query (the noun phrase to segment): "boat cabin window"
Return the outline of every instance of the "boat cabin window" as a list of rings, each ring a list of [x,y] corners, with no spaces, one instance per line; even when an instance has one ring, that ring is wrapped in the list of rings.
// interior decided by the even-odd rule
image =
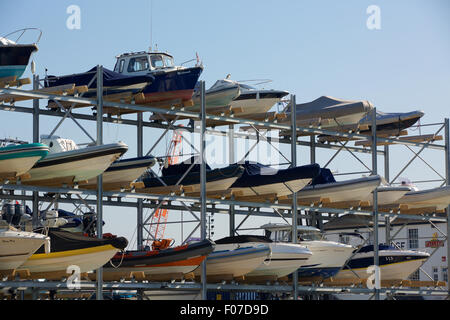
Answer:
[[[323,235],[318,231],[312,230],[299,230],[298,235],[299,240],[302,241],[319,241],[324,239]]]
[[[174,67],[174,63],[173,58],[166,56],[164,56],[164,63],[166,67]]]
[[[123,71],[124,66],[125,62],[125,60],[123,59],[121,59],[117,61],[114,69],[115,72],[122,73]]]
[[[135,72],[144,71],[149,69],[149,63],[147,57],[143,56],[142,57],[132,58],[130,59],[127,70],[129,72]]]
[[[266,232],[266,236],[268,235],[270,239],[276,242],[290,242],[291,240],[291,234],[290,230],[276,230],[278,231],[270,232]]]
[[[163,68],[164,66],[164,62],[161,55],[152,55],[151,58],[151,64],[153,68]]]

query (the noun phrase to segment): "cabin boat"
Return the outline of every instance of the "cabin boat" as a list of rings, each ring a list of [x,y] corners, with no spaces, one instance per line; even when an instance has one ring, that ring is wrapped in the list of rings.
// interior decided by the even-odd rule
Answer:
[[[403,250],[390,246],[381,244],[378,246],[378,250],[380,273],[380,280],[405,280],[423,264],[430,256],[430,253],[412,250]],[[374,265],[374,245],[367,245],[355,250],[354,255],[348,262],[346,266],[333,278],[337,279],[367,279],[370,275],[368,268]]]
[[[235,191],[245,196],[263,195],[276,193],[277,197],[286,196],[298,191],[305,187],[314,178],[320,173],[320,166],[316,164],[294,167],[295,168],[277,169],[262,164],[246,161],[241,164],[245,170],[241,177],[236,180],[231,186],[231,190]]]
[[[57,280],[70,276],[67,272],[69,266],[75,265],[79,267],[79,272],[83,273],[95,270],[101,267],[109,261],[118,251],[122,250],[128,245],[128,241],[124,237],[110,238],[99,238],[89,237],[61,230],[57,228],[48,228],[48,235],[50,238],[50,253],[45,253],[42,247],[39,249],[21,266],[16,270],[28,273],[31,278],[45,278],[48,280]]]
[[[203,66],[199,65],[193,67],[175,66],[173,56],[165,52],[154,51],[148,52],[139,52],[125,53],[117,56],[114,71],[122,75],[135,76],[142,75],[155,77],[153,82],[148,84],[142,91],[145,97],[144,103],[149,104],[165,101],[169,103],[177,103],[182,105],[192,106],[192,98],[195,86],[203,70]]]
[[[133,182],[145,173],[145,171],[156,163],[156,159],[152,156],[146,156],[140,157],[119,160],[115,161],[107,168],[103,174],[103,190],[112,191],[131,188],[131,183]],[[91,178],[86,183],[80,182],[78,187],[85,189],[93,189],[97,188],[97,178]]]
[[[38,51],[37,43],[38,43],[42,34],[40,30],[40,35],[35,43],[27,44],[19,44],[11,40],[6,38],[16,33],[22,32],[18,39],[27,31],[32,29],[37,30],[33,28],[28,28],[24,29],[18,30],[1,37],[0,38],[0,78],[13,78],[17,79],[21,77],[25,71],[28,64],[31,56],[34,52]]]
[[[207,256],[206,261],[206,272],[208,277],[223,277],[219,280],[227,280],[228,277],[234,278],[243,276],[254,270],[262,264],[269,256],[271,251],[270,246],[266,243],[242,243],[234,242],[226,243],[220,244],[216,243],[214,251]],[[199,267],[193,272],[197,276],[201,276],[201,268]],[[217,241],[220,243],[222,239]]]
[[[331,202],[361,201],[371,195],[373,190],[379,186],[381,182],[381,177],[378,175],[346,180],[337,182],[334,178],[330,170],[322,167],[318,176],[312,180],[311,184],[298,191],[297,196],[299,201],[307,201],[308,199],[327,198]]]
[[[207,240],[182,245],[170,248],[153,248],[153,250],[140,250],[126,251],[122,253],[118,253],[112,258],[110,262],[104,265],[104,277],[114,279],[125,278],[129,277],[131,273],[142,273],[147,277],[168,277],[179,274],[186,274],[194,271],[214,248],[214,242]]]
[[[22,180],[22,184],[50,186],[73,185],[94,178],[101,174],[116,160],[128,150],[128,146],[121,142],[97,146],[90,146],[83,148],[78,148],[74,141],[69,139],[63,139],[57,136],[41,136],[42,143],[48,145],[50,151],[48,156],[37,162],[29,172],[31,177]]]
[[[306,247],[312,252],[312,256],[308,259],[306,264],[302,265],[298,270],[298,277],[304,279],[309,278],[320,277],[324,279],[335,276],[343,266],[345,262],[349,259],[355,247],[333,241],[326,240],[319,229],[309,226],[297,225],[297,231],[298,243]],[[274,223],[270,223],[259,227],[265,231],[265,236],[277,242],[288,242],[292,243],[292,226],[286,224]]]
[[[355,101],[338,99],[328,96],[322,96],[313,101],[296,105],[296,123],[298,126],[305,127],[311,126],[320,127],[324,129],[340,131],[357,130],[360,121],[373,107],[371,103],[367,101]],[[284,122],[290,122],[291,107],[289,104],[285,109],[287,116]]]
[[[49,251],[50,245],[50,238],[42,234],[32,232],[20,231],[8,224],[5,220],[4,213],[0,222],[0,277],[12,275],[13,271],[25,263],[30,256],[43,246],[45,250]]]
[[[134,94],[139,93],[149,84],[153,82],[154,77],[150,75],[126,75],[112,71],[103,67],[102,71],[103,89],[103,94],[104,96],[128,93]],[[96,78],[98,70],[98,65],[85,72],[60,76],[54,76],[52,75],[46,76],[44,83],[45,87],[56,87],[71,84],[75,84],[75,86],[88,86],[88,91],[83,93],[83,97],[89,98],[92,97],[96,97],[97,93],[97,80]],[[49,103],[49,107],[54,106],[54,104]]]
[[[35,165],[37,161],[41,160],[46,157],[49,152],[49,148],[47,145],[39,143],[34,143],[30,144],[7,139],[0,141],[0,166],[0,181],[3,180],[20,177],[24,175]]]
[[[294,272],[303,265],[307,264],[308,259],[312,256],[312,252],[307,248],[300,244],[292,244],[280,242],[275,242],[265,236],[249,235],[239,235],[225,238],[215,241],[216,245],[236,243],[243,245],[256,245],[259,243],[267,244],[270,248],[271,252],[269,256],[254,270],[246,274],[246,277],[259,277],[270,276],[280,278],[288,275]]]

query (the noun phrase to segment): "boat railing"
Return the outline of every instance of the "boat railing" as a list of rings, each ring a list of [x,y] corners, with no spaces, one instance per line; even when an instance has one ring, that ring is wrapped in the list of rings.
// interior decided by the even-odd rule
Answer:
[[[18,42],[23,35],[24,35],[26,31],[31,30],[35,30],[39,31],[39,35],[37,39],[38,40],[33,43],[37,44],[39,42],[42,35],[42,30],[38,28],[22,28],[24,29],[20,29],[7,34],[4,36],[2,37],[6,39],[7,39],[7,37],[13,34],[15,34],[21,32],[21,33],[17,39],[16,39],[15,43],[19,43]]]
[[[27,144],[28,142],[16,139],[8,138],[4,138],[6,139],[0,139],[0,147],[6,147],[8,145],[14,145],[23,144]]]

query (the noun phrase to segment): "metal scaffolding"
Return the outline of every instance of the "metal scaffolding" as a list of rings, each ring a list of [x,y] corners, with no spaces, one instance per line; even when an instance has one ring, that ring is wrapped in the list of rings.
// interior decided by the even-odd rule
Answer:
[[[33,90],[14,89],[9,87],[0,88],[0,93],[33,99],[33,107],[16,106],[14,100],[8,104],[0,103],[0,110],[33,114],[33,142],[39,142],[39,117],[43,115],[61,117],[54,133],[64,119],[70,118],[99,146],[103,141],[103,123],[113,123],[131,125],[137,127],[137,156],[144,156],[144,127],[163,129],[163,133],[147,154],[151,152],[169,130],[181,129],[200,134],[200,149],[201,171],[201,191],[199,196],[169,193],[165,195],[121,191],[103,191],[101,174],[97,179],[97,190],[88,190],[73,188],[38,187],[26,185],[3,183],[0,187],[0,199],[31,201],[33,205],[33,212],[39,212],[39,203],[69,203],[96,206],[97,221],[103,221],[103,206],[136,208],[137,248],[142,249],[147,230],[144,209],[149,208],[155,210],[162,208],[179,211],[188,210],[195,220],[176,222],[180,223],[195,222],[197,226],[192,233],[200,227],[200,238],[206,239],[206,214],[210,212],[229,215],[229,234],[234,235],[240,230],[248,230],[241,226],[251,217],[277,217],[291,223],[293,235],[297,233],[297,224],[303,220],[323,228],[323,221],[330,221],[341,215],[349,213],[372,218],[374,233],[374,244],[378,243],[378,220],[383,217],[387,223],[393,218],[400,217],[418,221],[447,222],[447,235],[449,234],[448,209],[446,217],[434,214],[406,214],[395,208],[388,210],[379,210],[377,191],[373,191],[372,208],[353,207],[343,208],[327,207],[326,203],[312,203],[308,205],[299,203],[295,192],[290,203],[277,201],[264,202],[208,197],[206,188],[205,135],[225,136],[229,141],[229,163],[235,162],[235,139],[243,138],[255,141],[255,145],[263,140],[282,154],[271,143],[275,142],[291,146],[291,159],[284,157],[290,166],[297,167],[297,148],[304,145],[310,149],[310,163],[316,162],[316,149],[320,148],[336,152],[325,166],[329,165],[342,150],[357,159],[372,175],[378,174],[378,156],[384,156],[384,179],[393,183],[416,158],[426,162],[420,155],[424,149],[433,149],[445,151],[445,175],[438,174],[444,184],[450,185],[450,174],[449,119],[445,120],[435,135],[444,129],[445,145],[436,144],[433,139],[426,142],[411,141],[400,137],[378,137],[376,129],[376,110],[374,108],[371,137],[357,132],[339,132],[318,128],[297,126],[295,119],[296,96],[291,95],[292,117],[290,125],[269,121],[243,119],[233,116],[206,114],[205,82],[201,80],[201,112],[197,113],[174,108],[166,109],[149,105],[108,101],[103,98],[102,66],[97,66],[97,99],[84,98],[80,95],[49,94],[39,91],[40,78],[33,76]],[[399,294],[448,295],[449,290],[431,289],[380,288],[379,284],[373,289],[354,287],[328,287],[324,284],[301,285],[295,272],[292,280],[283,283],[275,282],[262,285],[235,282],[218,284],[207,283],[206,270],[206,260],[201,265],[201,282],[107,282],[103,281],[102,268],[95,271],[97,275],[95,284],[82,282],[80,292],[96,292],[96,299],[102,299],[104,292],[115,290],[137,290],[141,293],[147,290],[178,290],[182,289],[200,291],[202,299],[206,299],[208,290],[273,292],[285,292],[297,299],[299,295],[317,295],[346,293],[373,294],[375,299],[380,299],[380,294]],[[390,181],[389,155],[391,145],[403,145],[414,153],[413,159]],[[67,291],[64,281],[0,281],[0,287],[17,289],[24,288]],[[115,118],[104,114],[103,107],[132,110],[137,113],[137,120]],[[40,109],[39,99],[56,101],[58,105],[63,102],[72,104],[66,111]],[[144,121],[143,112],[150,112],[175,119],[164,124],[160,122]],[[74,104],[96,106],[96,116],[73,112],[72,108]],[[91,137],[76,120],[96,121],[96,140]],[[287,131],[291,133],[281,138],[266,138],[260,129]],[[207,120],[229,123],[229,131],[207,128]],[[335,143],[323,143],[315,141],[316,135],[328,135],[343,139]],[[174,125],[179,117],[197,120],[192,127]],[[348,142],[357,139],[369,141],[369,147],[347,146]],[[255,133],[235,131],[234,125],[249,124]],[[371,168],[356,156],[357,153],[372,155]],[[379,267],[378,246],[374,245],[374,266]],[[97,223],[97,236],[102,237],[103,231],[101,223]],[[245,218],[236,227],[236,215],[240,215]],[[309,142],[298,139],[304,136],[310,137]],[[389,228],[386,228],[386,239],[390,239]],[[447,237],[447,247],[450,255],[449,237]],[[293,236],[291,242],[296,243],[297,237]],[[411,147],[421,148],[417,153]],[[378,149],[379,144],[384,145],[383,150]]]

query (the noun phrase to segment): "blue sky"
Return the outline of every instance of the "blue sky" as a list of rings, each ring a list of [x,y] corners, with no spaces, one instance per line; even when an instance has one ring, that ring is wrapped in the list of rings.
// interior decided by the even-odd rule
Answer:
[[[206,81],[207,88],[230,72],[233,79],[271,79],[270,87],[285,90],[297,95],[297,102],[308,102],[322,95],[328,95],[343,99],[359,99],[371,101],[379,110],[387,112],[404,112],[419,109],[426,112],[423,123],[440,122],[449,115],[450,69],[450,2],[446,0],[412,0],[282,1],[254,0],[240,1],[114,1],[18,1],[0,2],[0,30],[2,35],[23,27],[37,27],[43,30],[38,53],[33,56],[40,76],[47,67],[49,74],[65,74],[85,71],[98,64],[113,69],[116,55],[124,52],[148,50],[151,38],[159,49],[166,50],[173,54],[178,64],[191,59],[198,53],[205,66],[201,79]],[[31,116],[1,111],[2,125],[0,135],[31,140]],[[104,230],[131,237],[135,220],[135,213],[111,208],[106,215],[110,215]],[[130,145],[129,156],[136,155],[135,128],[106,124],[105,129],[105,142],[121,140]],[[66,27],[67,7],[74,4],[81,8],[81,30],[70,30]],[[378,5],[381,11],[381,30],[369,30],[365,24],[369,16],[365,11],[369,5]],[[344,172],[355,170],[357,165],[347,153],[338,157],[330,168]],[[56,133],[72,138],[78,142],[87,142],[81,131],[68,121]],[[392,163],[393,170],[408,161],[402,154],[413,154],[400,148],[390,157],[400,157]],[[41,133],[47,133],[54,127],[58,119],[41,117]],[[443,171],[443,154],[430,152],[429,161]],[[422,163],[408,173],[420,178],[430,176]],[[145,139],[146,148],[150,147],[159,131],[147,129]],[[299,148],[299,164],[309,163],[309,150]],[[323,164],[333,155],[327,151],[318,151],[318,163]],[[84,123],[91,133],[95,136],[95,123]],[[18,126],[16,122],[24,120],[30,125]],[[226,235],[226,228],[217,230],[217,234]],[[156,151],[161,154],[166,151],[162,147]],[[365,157],[366,162],[370,167],[370,158]],[[283,150],[289,155],[289,146]],[[32,75],[28,69],[25,76]]]

